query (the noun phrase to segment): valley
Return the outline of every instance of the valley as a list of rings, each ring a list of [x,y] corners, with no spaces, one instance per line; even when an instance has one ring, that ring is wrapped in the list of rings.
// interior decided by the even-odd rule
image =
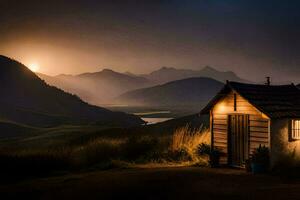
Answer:
[[[191,199],[210,200],[237,200],[300,199],[300,39],[300,1],[264,1],[252,0],[244,1],[154,0],[0,0],[0,200],[26,199],[35,200],[115,199],[164,200]]]

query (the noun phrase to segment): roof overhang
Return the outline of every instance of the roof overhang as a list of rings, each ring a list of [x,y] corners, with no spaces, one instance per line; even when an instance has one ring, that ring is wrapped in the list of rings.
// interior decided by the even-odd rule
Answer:
[[[246,101],[260,112],[266,117],[270,119],[272,118],[271,116],[266,113],[258,106],[257,106],[250,101],[234,88],[231,86],[230,82],[227,81],[227,82],[221,90],[217,94],[207,105],[207,106],[202,109],[200,113],[201,114],[209,114],[210,112],[216,104],[217,103],[232,91],[237,94],[244,98]]]

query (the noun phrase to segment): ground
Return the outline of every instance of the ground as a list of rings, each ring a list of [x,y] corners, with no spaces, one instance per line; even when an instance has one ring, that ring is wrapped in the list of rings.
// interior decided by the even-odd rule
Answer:
[[[133,169],[119,169],[103,171],[94,171],[69,174],[47,178],[41,178],[32,180],[28,180],[12,184],[0,186],[1,199],[23,198],[28,197],[31,199],[222,199],[286,199],[300,199],[300,181],[291,181],[283,180],[278,177],[269,175],[253,175],[237,169],[215,169],[192,167],[181,167],[177,168]]]

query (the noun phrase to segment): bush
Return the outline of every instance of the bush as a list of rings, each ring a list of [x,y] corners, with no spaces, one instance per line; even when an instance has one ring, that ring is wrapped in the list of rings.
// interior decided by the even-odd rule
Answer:
[[[257,164],[262,164],[266,166],[269,166],[270,158],[269,153],[269,149],[267,147],[263,146],[260,145],[253,153],[251,158],[251,162]]]
[[[209,157],[209,162],[211,167],[217,167],[219,166],[219,162],[221,155],[222,157],[222,152],[218,149],[217,148],[211,149],[211,146],[207,144],[203,143],[202,143],[198,145],[197,150],[197,154],[200,156],[205,156]]]
[[[259,148],[255,149],[250,160],[251,164],[251,169],[253,173],[264,173],[268,171],[270,162],[269,150],[267,147],[263,146],[260,145]]]
[[[200,156],[206,155],[210,155],[211,151],[211,146],[205,143],[202,143],[198,145],[197,150],[197,154]]]

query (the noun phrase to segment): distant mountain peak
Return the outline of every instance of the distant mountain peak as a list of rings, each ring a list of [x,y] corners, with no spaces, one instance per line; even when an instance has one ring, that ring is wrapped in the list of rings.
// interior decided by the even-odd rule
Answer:
[[[208,66],[203,67],[201,71],[203,72],[218,73],[225,73],[229,74],[236,75],[233,71],[222,71],[215,68],[207,65]]]
[[[105,68],[100,71],[95,72],[91,72],[83,73],[76,76],[79,77],[88,77],[93,76],[91,77],[104,76],[115,76],[122,75],[124,74],[120,73],[108,68]]]
[[[113,71],[113,70],[108,68],[104,68],[101,72],[106,73],[119,73],[115,71]]]
[[[63,78],[66,77],[73,77],[75,75],[67,74],[60,74],[54,77],[58,77]]]
[[[123,74],[125,74],[132,77],[137,77],[139,76],[129,71],[127,71]]]
[[[171,67],[166,67],[164,66],[159,69],[152,72],[148,74],[143,75],[143,78],[144,77],[156,83],[156,84],[160,84],[176,80],[184,79],[194,77],[207,77],[212,78],[219,81],[224,82],[227,80],[242,82],[250,82],[245,80],[244,80],[237,76],[234,72],[230,71],[220,71],[210,66],[205,66],[204,68],[196,70],[197,69],[178,69]]]
[[[207,65],[208,66],[203,67],[202,70],[202,71],[206,71],[217,72],[218,70],[212,67]]]
[[[168,67],[164,66],[159,69],[161,70],[177,70],[177,69],[173,67]]]

